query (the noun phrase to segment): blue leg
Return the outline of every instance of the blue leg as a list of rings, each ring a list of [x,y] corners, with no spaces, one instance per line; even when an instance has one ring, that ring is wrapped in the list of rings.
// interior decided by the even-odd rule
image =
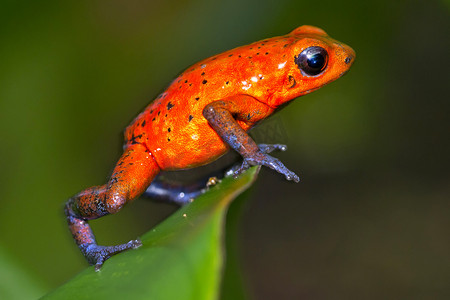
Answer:
[[[233,175],[233,171],[227,167],[211,174],[205,177],[193,184],[185,184],[177,182],[172,182],[165,179],[163,174],[158,175],[143,194],[144,197],[148,197],[156,201],[172,203],[182,206],[191,202],[207,190],[211,180],[213,178],[221,179],[226,176]]]
[[[147,189],[142,196],[151,198],[158,201],[165,202],[174,203],[178,205],[184,205],[190,203],[194,199],[200,195],[203,194],[206,189],[206,183],[203,179],[202,182],[191,185],[185,185],[177,183],[166,181],[160,176],[158,176]]]

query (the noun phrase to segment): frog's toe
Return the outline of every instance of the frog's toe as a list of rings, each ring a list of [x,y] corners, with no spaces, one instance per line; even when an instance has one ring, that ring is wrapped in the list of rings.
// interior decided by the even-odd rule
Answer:
[[[250,165],[246,159],[244,159],[241,165],[235,169],[233,174],[234,178],[236,178],[238,177],[244,172],[251,167],[250,166]]]
[[[298,175],[297,175],[286,167],[282,162],[277,159],[272,163],[274,163],[272,167],[271,165],[271,168],[284,175],[287,180],[296,182],[297,184],[300,180],[300,179]]]
[[[80,247],[85,256],[90,264],[95,266],[95,271],[100,271],[101,268],[104,262],[112,256],[121,252],[139,247],[143,244],[140,240],[132,240],[127,243],[113,246],[100,246],[96,244],[89,244],[84,247]]]
[[[285,174],[286,179],[290,181],[293,181],[297,183],[300,182],[300,179],[298,175],[297,175],[293,172],[289,171],[289,173],[287,174]]]
[[[105,258],[101,256],[102,257],[99,257],[95,265],[95,272],[99,272],[104,262],[107,258]]]
[[[287,150],[287,146],[283,144],[259,144],[258,146],[261,152],[265,153],[266,154],[270,153],[276,150],[279,151],[285,151]]]

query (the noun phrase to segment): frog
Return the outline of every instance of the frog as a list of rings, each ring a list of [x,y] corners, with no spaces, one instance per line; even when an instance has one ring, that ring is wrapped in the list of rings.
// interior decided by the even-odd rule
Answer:
[[[189,67],[172,81],[131,123],[125,130],[123,153],[117,162],[107,183],[85,189],[67,200],[64,209],[69,228],[76,243],[88,262],[98,271],[106,260],[118,253],[141,246],[142,242],[138,238],[123,244],[108,246],[98,245],[88,221],[119,212],[128,203],[142,195],[165,195],[166,200],[186,204],[191,197],[181,198],[177,196],[185,193],[171,192],[172,186],[161,184],[160,172],[194,168],[213,162],[230,150],[236,151],[242,158],[242,163],[232,171],[235,178],[252,166],[265,166],[283,175],[288,181],[299,182],[299,176],[284,165],[280,160],[268,154],[274,151],[285,151],[287,147],[281,144],[258,144],[249,136],[248,131],[298,97],[308,94],[339,78],[348,72],[355,59],[355,51],[350,47],[332,38],[323,30],[315,26],[303,25],[284,35],[262,40],[226,51],[203,60]]]

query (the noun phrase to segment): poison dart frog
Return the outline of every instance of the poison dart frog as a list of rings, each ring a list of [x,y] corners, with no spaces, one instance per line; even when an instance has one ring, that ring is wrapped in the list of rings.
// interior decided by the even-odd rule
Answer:
[[[254,126],[297,97],[307,94],[339,78],[349,70],[355,58],[355,52],[350,47],[331,38],[321,29],[311,26],[301,26],[286,35],[267,39],[233,49],[198,62],[181,73],[126,129],[124,135],[124,151],[117,163],[108,182],[104,185],[91,187],[70,198],[65,205],[65,212],[71,233],[81,251],[90,264],[94,264],[97,271],[108,258],[115,254],[142,245],[138,239],[124,244],[112,246],[99,246],[87,221],[118,212],[127,203],[144,193],[164,194],[165,188],[155,179],[160,172],[197,167],[213,161],[232,148],[243,157],[242,165],[234,171],[236,176],[255,164],[266,166],[284,175],[287,180],[298,182],[300,178],[279,160],[267,154],[275,150],[286,150],[286,146],[278,144],[270,145],[257,145],[246,132]],[[166,192],[168,200],[177,201],[170,192]]]

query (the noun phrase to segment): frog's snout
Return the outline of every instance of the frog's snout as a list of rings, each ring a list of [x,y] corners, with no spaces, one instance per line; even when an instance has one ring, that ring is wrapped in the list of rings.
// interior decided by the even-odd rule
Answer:
[[[353,55],[349,55],[345,58],[344,62],[347,64],[350,64],[353,60],[354,59]]]
[[[354,50],[350,47],[344,44],[338,44],[339,47],[341,51],[338,51],[338,57],[340,72],[339,77],[340,77],[347,73],[352,65],[355,59],[356,55]]]
[[[356,55],[354,50],[350,47],[345,45],[343,48],[345,55],[344,54],[345,58],[344,61],[347,66],[350,67],[354,61]]]

